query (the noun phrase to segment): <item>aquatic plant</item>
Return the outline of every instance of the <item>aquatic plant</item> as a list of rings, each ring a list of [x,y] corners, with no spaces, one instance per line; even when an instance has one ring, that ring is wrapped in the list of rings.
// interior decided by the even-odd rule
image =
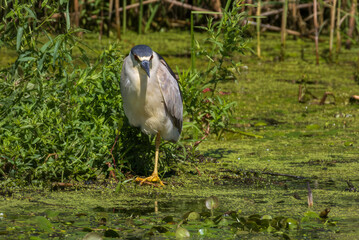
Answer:
[[[114,208],[108,209],[98,207],[87,212],[82,211],[70,212],[60,212],[60,210],[46,209],[37,214],[31,213],[16,213],[0,214],[1,224],[8,224],[5,230],[1,231],[2,236],[13,238],[35,236],[42,238],[55,237],[63,238],[75,237],[83,239],[122,238],[147,238],[151,237],[173,239],[191,239],[195,238],[216,239],[222,239],[266,237],[274,237],[286,239],[293,239],[316,236],[314,230],[322,232],[323,235],[339,231],[340,222],[328,215],[324,216],[312,211],[303,212],[300,216],[289,216],[292,214],[273,216],[268,213],[262,214],[258,213],[247,216],[239,209],[235,210],[227,209],[222,206],[222,210],[216,210],[214,215],[208,212],[208,209],[187,212],[183,213],[184,209],[176,214],[156,213],[147,213],[141,212],[141,208],[135,209],[127,215],[124,214],[125,209]],[[210,198],[217,198],[213,196],[204,200],[198,200],[199,206],[206,205]],[[16,217],[17,221],[12,221]]]

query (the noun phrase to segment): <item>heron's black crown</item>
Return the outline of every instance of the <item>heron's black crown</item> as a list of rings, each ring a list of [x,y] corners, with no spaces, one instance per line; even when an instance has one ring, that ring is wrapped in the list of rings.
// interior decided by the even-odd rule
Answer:
[[[151,48],[149,46],[145,45],[137,45],[131,49],[131,53],[136,56],[141,57],[147,57],[152,56],[153,52]]]

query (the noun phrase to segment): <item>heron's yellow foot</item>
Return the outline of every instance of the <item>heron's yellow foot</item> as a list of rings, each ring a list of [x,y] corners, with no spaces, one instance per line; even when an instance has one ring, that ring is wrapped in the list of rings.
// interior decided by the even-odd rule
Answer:
[[[160,179],[158,175],[153,173],[151,176],[144,178],[137,177],[135,180],[135,181],[140,182],[140,186],[141,185],[146,182],[147,183],[151,183],[149,184],[157,182],[162,186],[165,186],[161,180]]]

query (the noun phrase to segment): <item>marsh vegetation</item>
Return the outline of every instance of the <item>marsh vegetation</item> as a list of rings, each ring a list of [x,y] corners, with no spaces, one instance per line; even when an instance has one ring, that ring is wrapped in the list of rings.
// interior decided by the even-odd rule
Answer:
[[[99,35],[101,25],[90,24],[93,18],[79,15],[92,32],[75,27],[73,11],[75,6],[64,1],[46,5],[46,1],[16,4],[6,0],[9,9],[2,8],[1,58],[0,87],[0,234],[8,239],[29,238],[33,239],[56,238],[86,239],[117,238],[129,239],[156,238],[231,239],[235,238],[352,239],[358,235],[358,201],[359,105],[354,96],[359,95],[357,29],[353,30],[350,38],[341,37],[341,44],[350,39],[350,48],[330,52],[330,28],[326,20],[330,15],[324,1],[320,1],[323,12],[317,51],[308,26],[306,32],[286,36],[283,47],[283,34],[257,31],[245,22],[250,11],[254,14],[256,5],[229,5],[222,18],[209,21],[203,13],[195,13],[194,41],[191,42],[190,25],[181,25],[181,29],[170,29],[174,21],[161,22],[160,6],[145,7],[143,21],[150,21],[151,12],[156,12],[146,34],[138,35],[137,11],[129,12],[126,32],[118,39],[117,28],[109,27],[108,34]],[[167,186],[162,190],[153,186],[139,186],[132,181],[135,175],[146,175],[150,172],[154,153],[153,138],[144,135],[128,125],[123,113],[118,81],[124,57],[135,44],[147,44],[162,55],[178,75],[185,107],[184,131],[179,144],[162,143],[160,174]],[[356,1],[339,1],[345,16],[339,29],[342,37],[351,27],[350,14],[345,15]],[[262,3],[263,10],[284,10],[281,5],[269,7],[265,5],[267,1],[250,1],[255,4]],[[276,17],[260,20],[272,26],[283,24]],[[190,24],[190,15],[172,11],[169,19],[181,16]],[[312,195],[312,206],[308,208],[308,184]],[[107,5],[95,14],[106,15]],[[302,18],[313,16],[308,12],[301,11]],[[101,1],[93,1],[93,12]],[[258,52],[258,35],[260,40],[260,58]],[[310,6],[311,2],[299,2]]]

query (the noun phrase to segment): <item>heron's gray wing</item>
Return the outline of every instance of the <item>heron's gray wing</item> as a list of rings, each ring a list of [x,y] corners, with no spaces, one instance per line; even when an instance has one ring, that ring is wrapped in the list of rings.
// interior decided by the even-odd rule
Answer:
[[[160,61],[167,69],[173,77],[174,79],[178,80],[175,74],[169,66],[165,60],[161,55],[156,52],[156,53],[158,56]]]
[[[161,63],[160,64],[157,72],[159,83],[164,100],[167,111],[172,116],[175,127],[181,132],[182,128],[183,118],[183,110],[182,95],[177,81],[175,75],[164,59],[158,54]]]

